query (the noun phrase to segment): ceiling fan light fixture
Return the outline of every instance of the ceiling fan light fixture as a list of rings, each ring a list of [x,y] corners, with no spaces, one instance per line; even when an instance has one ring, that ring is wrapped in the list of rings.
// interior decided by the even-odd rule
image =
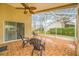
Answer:
[[[28,12],[29,11],[24,11],[24,14],[27,14]]]

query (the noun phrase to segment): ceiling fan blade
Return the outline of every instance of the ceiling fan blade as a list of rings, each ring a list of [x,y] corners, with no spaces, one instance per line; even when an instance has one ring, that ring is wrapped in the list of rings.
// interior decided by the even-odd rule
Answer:
[[[34,7],[30,7],[31,10],[36,10],[38,8]]]
[[[31,10],[28,11],[32,14],[33,14],[35,13]]]
[[[26,7],[26,4],[25,3],[21,3],[23,7]]]
[[[26,9],[24,8],[18,8],[20,7],[16,8],[17,9]]]
[[[21,3],[25,8],[29,8],[25,3]]]

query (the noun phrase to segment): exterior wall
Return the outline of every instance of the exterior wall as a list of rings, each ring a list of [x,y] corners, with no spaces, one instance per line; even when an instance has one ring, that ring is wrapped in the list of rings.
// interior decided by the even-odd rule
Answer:
[[[25,25],[25,36],[29,36],[30,38],[32,31],[32,30],[31,27],[32,29],[31,24],[31,14],[30,13],[26,14],[23,13],[23,10],[18,10],[11,6],[6,4],[0,4],[0,44],[4,42],[4,22],[7,21],[20,22],[24,23]]]

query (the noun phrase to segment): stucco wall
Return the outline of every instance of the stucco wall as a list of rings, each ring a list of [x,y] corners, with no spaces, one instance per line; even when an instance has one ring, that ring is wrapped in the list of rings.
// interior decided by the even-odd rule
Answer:
[[[31,25],[31,21],[32,19],[31,18],[31,14],[30,13],[26,14],[23,14],[23,10],[18,10],[11,6],[6,4],[0,4],[0,44],[3,43],[4,39],[3,36],[4,38],[4,22],[7,21],[20,22],[24,23],[25,25],[25,36],[31,36],[32,31],[31,27],[32,29]]]

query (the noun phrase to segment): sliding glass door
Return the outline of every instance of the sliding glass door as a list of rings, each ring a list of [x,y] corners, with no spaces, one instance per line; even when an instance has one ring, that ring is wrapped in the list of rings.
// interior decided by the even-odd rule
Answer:
[[[16,36],[17,31],[16,33],[17,28],[16,27],[16,23],[12,22],[6,22],[5,25],[5,41],[15,40],[17,35]]]
[[[17,23],[17,39],[20,39],[19,33],[20,34],[24,37],[24,31],[25,27],[24,29],[24,23]]]
[[[19,34],[20,32],[24,37],[24,23],[12,22],[5,22],[5,41],[9,41],[13,40],[20,39]]]

